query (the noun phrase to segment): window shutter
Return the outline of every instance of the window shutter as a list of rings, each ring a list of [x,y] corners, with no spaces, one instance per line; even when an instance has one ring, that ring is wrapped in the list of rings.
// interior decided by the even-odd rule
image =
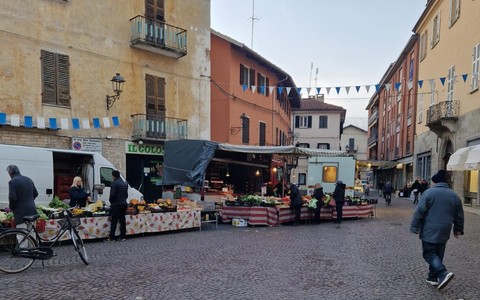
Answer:
[[[295,116],[295,125],[294,123],[295,128],[299,128],[300,116]]]
[[[250,80],[249,85],[251,86],[255,85],[255,71],[254,69],[250,69]]]
[[[146,75],[146,108],[147,118],[151,117],[156,115],[156,106],[155,99],[156,101],[155,90],[155,77],[151,75]]]
[[[269,89],[270,89],[269,83],[269,79],[270,78],[266,77],[266,82],[265,86],[266,84],[265,89],[266,89],[265,94],[268,98],[269,95],[269,91],[270,93]]]
[[[311,128],[312,128],[312,116],[308,116],[308,126],[306,127]]]
[[[262,93],[261,84],[261,74],[259,73],[257,73],[257,93],[260,94]]]
[[[48,52],[43,50],[41,51],[42,69],[42,103],[56,105],[55,86],[55,58],[54,53]]]
[[[165,84],[166,86],[165,79],[163,78],[157,78],[157,115],[159,115],[164,116],[165,114],[166,109],[165,104]]]
[[[70,86],[69,81],[70,83],[69,74],[69,56],[65,55],[58,54],[56,63],[57,67],[57,85],[58,105],[65,106],[70,106]]]
[[[245,69],[244,65],[240,64],[240,85],[244,85],[247,84],[244,80]]]

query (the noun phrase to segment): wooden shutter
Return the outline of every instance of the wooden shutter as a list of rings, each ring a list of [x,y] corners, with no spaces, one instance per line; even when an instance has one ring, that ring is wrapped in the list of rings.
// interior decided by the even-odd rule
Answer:
[[[251,86],[255,85],[255,71],[254,69],[250,69],[250,80],[249,85]]]
[[[69,57],[66,55],[56,54],[57,61],[56,59],[57,71],[57,89],[58,105],[65,106],[70,106],[70,86],[69,81],[70,83],[69,74]]]
[[[262,122],[260,123],[259,132],[259,146],[265,146],[266,144],[266,124]]]
[[[307,128],[312,128],[312,116],[308,116],[308,124]]]
[[[300,118],[300,116],[295,116],[295,125],[294,123],[295,128],[299,128]]]
[[[155,82],[155,77],[151,75],[146,75],[146,107],[147,119],[156,115],[156,109]]]
[[[244,78],[245,70],[245,66],[242,64],[240,64],[240,85],[244,85],[249,83],[245,82]]]
[[[56,104],[55,69],[55,58],[54,53],[48,52],[43,50],[41,51],[42,73],[42,103],[55,105]]]
[[[265,94],[268,98],[270,92],[269,89],[269,79],[270,78],[266,77],[265,86],[266,92],[265,90]]]
[[[157,88],[157,115],[164,117],[166,109],[165,104],[165,85],[166,83],[164,78],[157,78],[156,82]]]
[[[165,19],[164,0],[145,0],[145,17],[148,19],[163,22],[165,21]]]

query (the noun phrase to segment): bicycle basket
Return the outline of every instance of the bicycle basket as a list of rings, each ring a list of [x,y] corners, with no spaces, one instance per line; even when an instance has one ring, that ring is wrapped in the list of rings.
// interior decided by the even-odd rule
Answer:
[[[80,225],[81,223],[80,219],[78,218],[70,218],[70,222],[72,226],[72,227],[76,227]],[[60,219],[62,220],[58,220],[58,224],[61,226],[65,225],[63,224],[68,220],[66,219]]]

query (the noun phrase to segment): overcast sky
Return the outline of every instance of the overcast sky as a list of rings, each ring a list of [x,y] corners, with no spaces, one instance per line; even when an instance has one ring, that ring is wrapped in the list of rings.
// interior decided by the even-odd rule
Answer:
[[[364,86],[377,84],[386,71],[389,65],[397,59],[412,34],[412,29],[425,8],[426,0],[211,0],[211,28],[244,44],[266,59],[292,76],[297,87],[321,87],[321,93],[325,94],[326,102],[341,106],[347,109],[347,124],[353,124],[367,130],[367,115],[366,106],[375,89],[371,87],[368,94]],[[302,96],[307,97],[307,91],[303,88]],[[326,87],[331,87],[330,93],[326,95]],[[345,87],[352,86],[347,94]],[[252,16],[254,19],[252,40]],[[361,86],[358,93],[355,86]],[[339,94],[335,87],[341,87]]]

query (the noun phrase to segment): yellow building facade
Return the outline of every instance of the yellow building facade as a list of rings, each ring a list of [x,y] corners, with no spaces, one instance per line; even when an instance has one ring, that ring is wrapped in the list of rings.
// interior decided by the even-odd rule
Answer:
[[[419,56],[417,106],[415,149],[415,177],[429,178],[440,169],[446,169],[451,155],[457,150],[464,147],[480,144],[480,124],[478,117],[480,110],[479,72],[480,56],[480,6],[477,1],[445,0],[431,0],[427,2],[426,8],[414,28],[414,32],[419,35]],[[478,170],[474,171],[449,171],[451,187],[464,199],[465,204],[478,208],[480,201],[478,195]]]
[[[0,1],[0,119],[3,123],[0,130],[0,143],[56,148],[72,149],[73,140],[86,141],[85,146],[92,142],[136,187],[145,186],[146,170],[163,162],[162,149],[165,140],[184,138],[210,139],[210,4],[209,0],[184,1],[180,0],[160,0],[48,1]],[[125,81],[119,97],[112,87],[112,80],[117,72]]]

